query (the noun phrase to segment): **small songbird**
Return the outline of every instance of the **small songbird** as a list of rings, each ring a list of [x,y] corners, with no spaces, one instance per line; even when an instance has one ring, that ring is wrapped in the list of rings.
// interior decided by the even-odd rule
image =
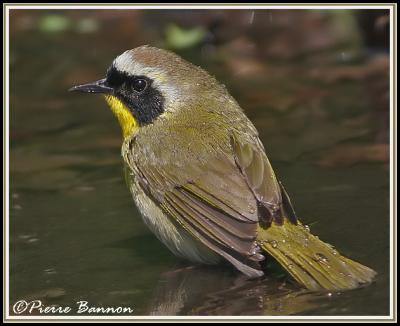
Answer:
[[[264,276],[261,262],[272,257],[283,266],[294,279],[310,290],[338,290],[351,289],[372,281],[376,273],[371,269],[341,255],[331,246],[310,233],[308,228],[299,221],[292,206],[289,196],[275,174],[254,126],[224,86],[202,69],[186,61],[172,52],[148,46],[141,46],[123,53],[114,60],[108,70],[105,78],[95,82],[73,87],[71,91],[103,94],[122,129],[123,140],[121,153],[123,158],[126,178],[135,202],[146,224],[165,245],[176,255],[197,263],[212,264],[227,261],[244,274],[251,278]]]

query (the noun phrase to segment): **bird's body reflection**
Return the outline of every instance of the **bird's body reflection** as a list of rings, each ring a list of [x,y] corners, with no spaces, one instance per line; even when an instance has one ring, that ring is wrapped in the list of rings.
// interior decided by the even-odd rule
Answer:
[[[267,277],[257,280],[250,280],[242,275],[225,269],[203,266],[191,266],[162,274],[152,300],[148,314],[162,316],[175,315],[268,315],[287,315],[300,314],[321,305],[321,298],[331,298],[331,294],[322,294],[311,293],[290,283]]]

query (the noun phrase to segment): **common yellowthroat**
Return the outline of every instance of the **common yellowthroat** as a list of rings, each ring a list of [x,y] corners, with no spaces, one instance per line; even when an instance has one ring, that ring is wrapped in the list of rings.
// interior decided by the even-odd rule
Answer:
[[[226,89],[204,70],[186,61],[172,52],[148,46],[142,46],[125,52],[116,58],[107,71],[106,78],[90,83],[73,87],[72,91],[102,94],[120,123],[123,139],[121,154],[123,158],[126,177],[135,202],[146,224],[165,245],[176,255],[197,263],[216,264],[224,260],[229,262],[244,274],[252,278],[264,276],[260,262],[271,256],[283,266],[293,278],[307,288],[313,290],[341,290],[355,288],[362,284],[371,282],[376,273],[371,269],[341,255],[331,246],[310,233],[297,217],[287,193],[277,178],[268,159],[255,127]]]

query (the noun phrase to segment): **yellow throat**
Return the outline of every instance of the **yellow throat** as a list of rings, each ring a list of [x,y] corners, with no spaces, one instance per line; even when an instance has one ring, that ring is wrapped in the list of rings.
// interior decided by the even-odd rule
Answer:
[[[114,96],[110,95],[105,95],[105,99],[114,114],[117,118],[121,127],[124,140],[127,136],[131,135],[137,131],[139,127],[138,122],[128,108],[119,99]]]

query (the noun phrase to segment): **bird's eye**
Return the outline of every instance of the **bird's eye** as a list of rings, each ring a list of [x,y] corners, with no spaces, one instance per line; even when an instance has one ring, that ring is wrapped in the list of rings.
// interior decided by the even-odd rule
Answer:
[[[147,86],[147,81],[143,79],[135,79],[132,83],[132,88],[137,92],[141,92],[145,90]]]

